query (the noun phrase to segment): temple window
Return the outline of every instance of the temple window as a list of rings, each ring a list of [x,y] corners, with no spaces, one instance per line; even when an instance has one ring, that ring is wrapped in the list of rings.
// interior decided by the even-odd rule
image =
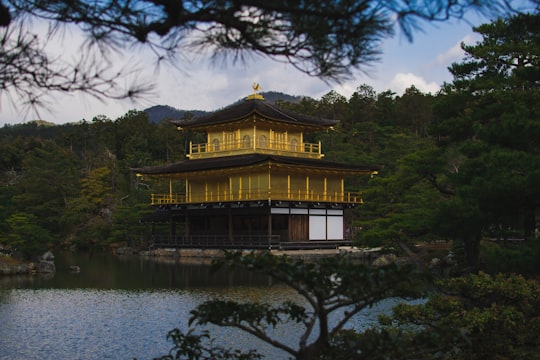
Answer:
[[[219,151],[220,149],[220,143],[218,139],[214,139],[212,143],[212,150],[215,151]]]
[[[225,132],[224,135],[224,139],[225,141],[224,145],[225,149],[229,149],[239,145],[234,143],[235,141],[235,136],[234,132]]]
[[[249,135],[245,135],[242,140],[242,148],[250,148],[251,146],[251,139]]]
[[[275,134],[275,138],[276,144],[279,149],[286,148],[286,133],[284,132],[276,132]]]
[[[259,138],[259,147],[264,148],[268,147],[267,146],[267,137],[265,135],[261,135]]]

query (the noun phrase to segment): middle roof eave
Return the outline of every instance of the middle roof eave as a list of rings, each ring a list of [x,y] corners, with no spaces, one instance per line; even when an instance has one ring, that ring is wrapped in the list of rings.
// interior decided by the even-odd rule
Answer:
[[[340,163],[317,159],[291,157],[261,154],[247,154],[243,155],[239,155],[200,159],[188,160],[170,164],[137,168],[131,169],[139,174],[148,175],[161,175],[187,173],[199,171],[218,170],[250,166],[265,163],[271,163],[333,170],[348,172],[371,172],[380,170],[379,166],[356,165],[352,165]]]

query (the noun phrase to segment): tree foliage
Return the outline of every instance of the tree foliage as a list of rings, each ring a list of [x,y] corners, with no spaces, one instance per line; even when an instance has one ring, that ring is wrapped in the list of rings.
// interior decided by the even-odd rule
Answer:
[[[450,70],[454,76],[454,82],[446,86],[435,111],[440,114],[433,128],[434,133],[439,139],[439,146],[449,154],[449,164],[438,171],[455,191],[456,199],[441,206],[438,217],[448,236],[456,236],[455,230],[461,227],[459,238],[463,241],[467,263],[477,267],[479,239],[491,229],[501,229],[494,237],[506,239],[512,236],[510,229],[520,229],[518,236],[532,239],[536,221],[535,216],[540,200],[537,183],[540,160],[537,139],[540,135],[539,109],[539,85],[538,76],[540,51],[538,33],[539,16],[537,12],[533,14],[522,14],[483,25],[475,29],[483,38],[475,45],[463,46],[466,56],[463,62],[453,64]],[[465,215],[452,218],[451,213]]]
[[[394,316],[385,318],[383,322],[392,325],[391,331],[396,331],[396,325],[408,327],[413,324],[412,331],[400,331],[401,338],[400,345],[403,352],[403,359],[483,359],[487,358],[510,359],[538,358],[540,343],[536,335],[540,329],[539,296],[540,287],[537,281],[525,279],[517,275],[499,275],[492,277],[483,273],[448,280],[441,284],[441,291],[437,293],[425,304],[417,305],[399,304],[394,310]]]
[[[39,225],[37,217],[33,214],[21,212],[16,212],[18,213],[11,214],[5,221],[7,228],[5,232],[0,234],[0,243],[1,243],[17,252],[26,256],[33,256],[49,248],[51,243],[54,241],[52,234],[45,228]]]
[[[277,257],[267,254],[251,254],[243,256],[237,253],[228,253],[224,262],[230,271],[237,267],[263,273],[295,290],[303,300],[299,302],[286,301],[275,305],[257,302],[239,302],[216,299],[203,302],[191,312],[190,328],[185,331],[173,329],[168,336],[174,345],[169,354],[161,359],[209,359],[215,356],[220,359],[254,359],[263,356],[253,350],[244,352],[222,347],[203,326],[210,324],[239,329],[260,339],[298,359],[410,359],[427,360],[444,359],[527,358],[536,359],[540,345],[536,335],[540,329],[538,297],[540,288],[537,280],[528,280],[518,275],[503,275],[491,276],[483,273],[429,282],[422,274],[392,267],[373,268],[351,263],[347,257],[339,257],[314,262]],[[429,288],[427,300],[413,304],[401,302],[389,313],[380,316],[379,325],[361,331],[344,326],[357,312],[389,296],[417,296]],[[290,346],[290,339],[277,338],[271,330],[283,323],[303,324],[305,331],[299,335],[299,344],[296,349]],[[333,311],[338,318],[332,322],[328,321]],[[318,331],[310,330],[316,323]]]
[[[414,298],[420,295],[423,288],[424,275],[410,267],[392,265],[380,268],[373,268],[356,262],[346,255],[324,258],[314,262],[262,253],[244,255],[240,253],[226,253],[224,260],[217,262],[217,270],[225,266],[230,270],[239,268],[267,275],[276,281],[293,289],[302,298],[301,302],[285,301],[274,306],[265,303],[253,302],[239,302],[216,299],[204,302],[191,311],[190,325],[198,327],[210,324],[239,329],[281,350],[296,359],[315,359],[325,355],[334,358],[350,358],[357,351],[356,347],[337,348],[334,342],[346,328],[349,321],[361,311],[388,297]],[[302,333],[298,334],[298,343],[296,347],[272,335],[272,330],[281,324],[295,323],[301,325]],[[190,330],[185,334],[177,328],[169,334],[175,341],[176,358],[187,358],[183,345],[194,331]]]
[[[129,112],[114,122],[102,116],[75,124],[56,126],[40,126],[31,123],[0,128],[0,148],[5,149],[0,166],[2,173],[2,205],[0,209],[0,233],[7,234],[11,230],[8,221],[12,215],[21,213],[30,214],[33,220],[44,232],[36,231],[35,234],[47,232],[47,241],[38,241],[35,236],[8,240],[4,235],[0,242],[22,248],[40,250],[41,246],[33,247],[33,243],[53,245],[74,243],[83,247],[102,246],[113,241],[140,242],[145,232],[138,223],[140,216],[151,209],[148,205],[149,194],[148,189],[136,189],[129,167],[134,165],[160,163],[177,159],[184,153],[182,137],[169,123],[166,141],[160,140],[167,124],[153,125],[142,112]],[[176,155],[171,155],[166,147],[175,146]]]

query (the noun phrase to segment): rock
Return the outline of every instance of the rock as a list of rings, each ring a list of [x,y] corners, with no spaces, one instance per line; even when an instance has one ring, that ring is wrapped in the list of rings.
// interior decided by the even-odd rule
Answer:
[[[451,250],[444,259],[445,262],[449,265],[455,265],[456,263],[455,257],[453,252]]]
[[[176,249],[168,248],[158,248],[160,249],[156,249],[152,252],[153,254],[153,256],[162,257],[177,257],[178,255],[178,251],[177,253]]]
[[[28,274],[35,270],[35,264],[33,263],[11,264],[0,262],[0,274],[3,275]]]
[[[397,258],[398,257],[394,254],[384,254],[386,255],[382,255],[373,261],[372,266],[378,267],[381,266],[385,266],[395,262]]]
[[[54,262],[52,261],[41,260],[37,265],[36,270],[36,272],[41,273],[55,273],[56,270]]]
[[[71,265],[70,267],[69,265],[69,271],[73,273],[80,273],[80,267],[75,265]]]
[[[48,251],[41,255],[40,260],[45,261],[50,261],[50,262],[54,261],[54,256],[52,252],[50,251]]]

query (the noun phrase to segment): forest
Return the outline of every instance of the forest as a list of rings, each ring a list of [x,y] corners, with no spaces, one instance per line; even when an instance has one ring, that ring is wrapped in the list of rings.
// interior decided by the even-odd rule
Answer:
[[[410,252],[416,244],[443,240],[452,242],[464,268],[532,274],[538,272],[538,223],[537,208],[540,202],[540,91],[538,15],[519,15],[507,20],[498,20],[474,29],[483,39],[473,45],[463,45],[465,58],[449,67],[455,81],[443,85],[437,94],[425,94],[412,86],[399,96],[390,91],[378,93],[368,85],[362,83],[348,99],[332,90],[318,100],[306,97],[294,102],[278,101],[279,105],[303,113],[340,120],[332,132],[311,134],[307,142],[321,141],[326,159],[347,163],[380,165],[383,169],[371,179],[348,179],[348,190],[363,192],[365,204],[355,210],[352,222],[355,245],[363,247],[382,246],[398,254]],[[137,220],[152,209],[148,206],[153,184],[140,183],[129,169],[143,166],[184,160],[188,141],[200,141],[200,134],[178,131],[166,119],[155,125],[142,111],[131,111],[114,120],[103,116],[64,125],[51,125],[35,122],[5,126],[0,129],[0,242],[4,248],[15,248],[21,256],[32,257],[48,248],[73,246],[80,249],[105,249],[111,244],[135,244],[143,241],[145,229]]]

